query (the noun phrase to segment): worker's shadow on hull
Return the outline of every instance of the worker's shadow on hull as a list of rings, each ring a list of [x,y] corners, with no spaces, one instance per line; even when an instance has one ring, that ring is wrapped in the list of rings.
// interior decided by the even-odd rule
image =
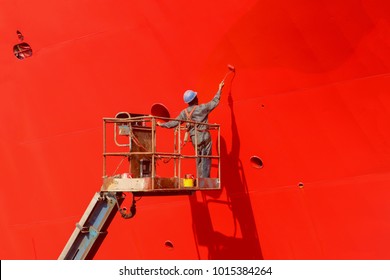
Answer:
[[[235,118],[233,107],[233,100],[229,94],[229,106],[231,110],[232,136],[232,147],[230,152],[227,151],[227,147],[225,139],[221,138],[221,174],[222,190],[217,192],[213,191],[203,192],[190,196],[190,202],[192,213],[193,227],[197,245],[199,258],[205,258],[201,251],[202,247],[208,248],[208,259],[263,259],[261,248],[250,198],[249,196],[245,174],[239,155],[240,151],[240,140]],[[223,213],[231,213],[231,216],[211,216],[210,211],[211,204],[218,204],[227,208]],[[213,220],[225,220],[227,224],[234,226],[223,228],[230,232],[220,232],[214,229],[213,224]]]

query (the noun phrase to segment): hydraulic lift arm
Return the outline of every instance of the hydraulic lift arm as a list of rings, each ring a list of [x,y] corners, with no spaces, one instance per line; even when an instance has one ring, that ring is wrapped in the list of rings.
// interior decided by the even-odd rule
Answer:
[[[59,257],[59,260],[75,260],[92,259],[96,253],[108,232],[106,231],[124,199],[122,192],[99,192],[95,194],[86,210],[79,223],[76,224],[76,227],[68,242]]]

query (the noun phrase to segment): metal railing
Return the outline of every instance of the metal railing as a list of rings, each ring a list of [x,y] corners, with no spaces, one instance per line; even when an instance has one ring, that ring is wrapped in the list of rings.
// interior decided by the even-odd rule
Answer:
[[[151,189],[155,190],[155,178],[162,178],[156,175],[158,170],[157,161],[162,160],[169,161],[173,158],[173,178],[184,178],[183,174],[189,173],[183,170],[183,161],[193,161],[196,168],[196,176],[194,176],[197,182],[199,181],[199,171],[196,164],[198,159],[203,158],[210,158],[210,168],[216,173],[212,178],[216,179],[220,187],[221,164],[220,157],[220,126],[216,124],[203,123],[192,121],[180,121],[179,125],[164,134],[174,134],[168,137],[166,135],[163,140],[160,136],[162,130],[168,130],[168,129],[157,126],[157,121],[170,121],[176,119],[158,117],[146,115],[126,118],[103,118],[103,178],[121,176],[115,172],[120,168],[118,167],[110,177],[107,173],[107,159],[111,157],[123,157],[119,165],[123,165],[126,157],[128,166],[126,169],[131,178],[139,178],[146,177],[151,178]],[[206,130],[209,132],[214,148],[215,155],[199,155],[198,151],[199,133]],[[188,147],[184,153],[184,141],[183,137],[185,133],[187,124],[192,125],[195,131],[192,153],[188,153]],[[142,170],[145,166],[141,166],[140,159],[145,159],[150,161],[150,166],[146,166],[151,170],[146,176],[142,176],[137,172]],[[174,147],[169,151],[157,151],[158,143],[169,144],[170,140]],[[216,167],[211,163],[217,161]],[[113,137],[112,142],[107,138]],[[199,127],[206,128],[199,131]],[[109,130],[109,126],[112,126],[112,131]],[[217,172],[214,171],[217,167]]]

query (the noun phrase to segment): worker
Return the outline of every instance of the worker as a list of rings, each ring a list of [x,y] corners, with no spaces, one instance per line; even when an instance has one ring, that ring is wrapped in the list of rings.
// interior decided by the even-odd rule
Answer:
[[[208,115],[219,103],[224,84],[223,80],[219,85],[218,90],[213,99],[207,103],[202,104],[198,104],[197,92],[190,90],[185,91],[183,96],[184,102],[188,104],[187,108],[182,110],[175,120],[163,123],[157,121],[157,125],[167,128],[172,128],[178,126],[182,122],[188,120],[203,123],[208,123]],[[212,139],[207,125],[202,124],[197,126],[198,133],[197,136],[197,155],[210,156],[212,151]],[[209,178],[210,176],[211,158],[205,158],[201,157],[197,159],[197,166],[198,176],[201,178]],[[195,126],[188,123],[187,125],[187,129],[194,147],[195,149]]]

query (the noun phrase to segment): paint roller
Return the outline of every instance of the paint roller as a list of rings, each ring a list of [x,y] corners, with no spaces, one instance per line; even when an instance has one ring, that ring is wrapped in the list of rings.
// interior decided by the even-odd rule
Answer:
[[[232,73],[236,74],[235,73],[235,67],[233,65],[229,64],[226,66],[228,67],[228,71],[222,81],[224,82],[228,75]]]

